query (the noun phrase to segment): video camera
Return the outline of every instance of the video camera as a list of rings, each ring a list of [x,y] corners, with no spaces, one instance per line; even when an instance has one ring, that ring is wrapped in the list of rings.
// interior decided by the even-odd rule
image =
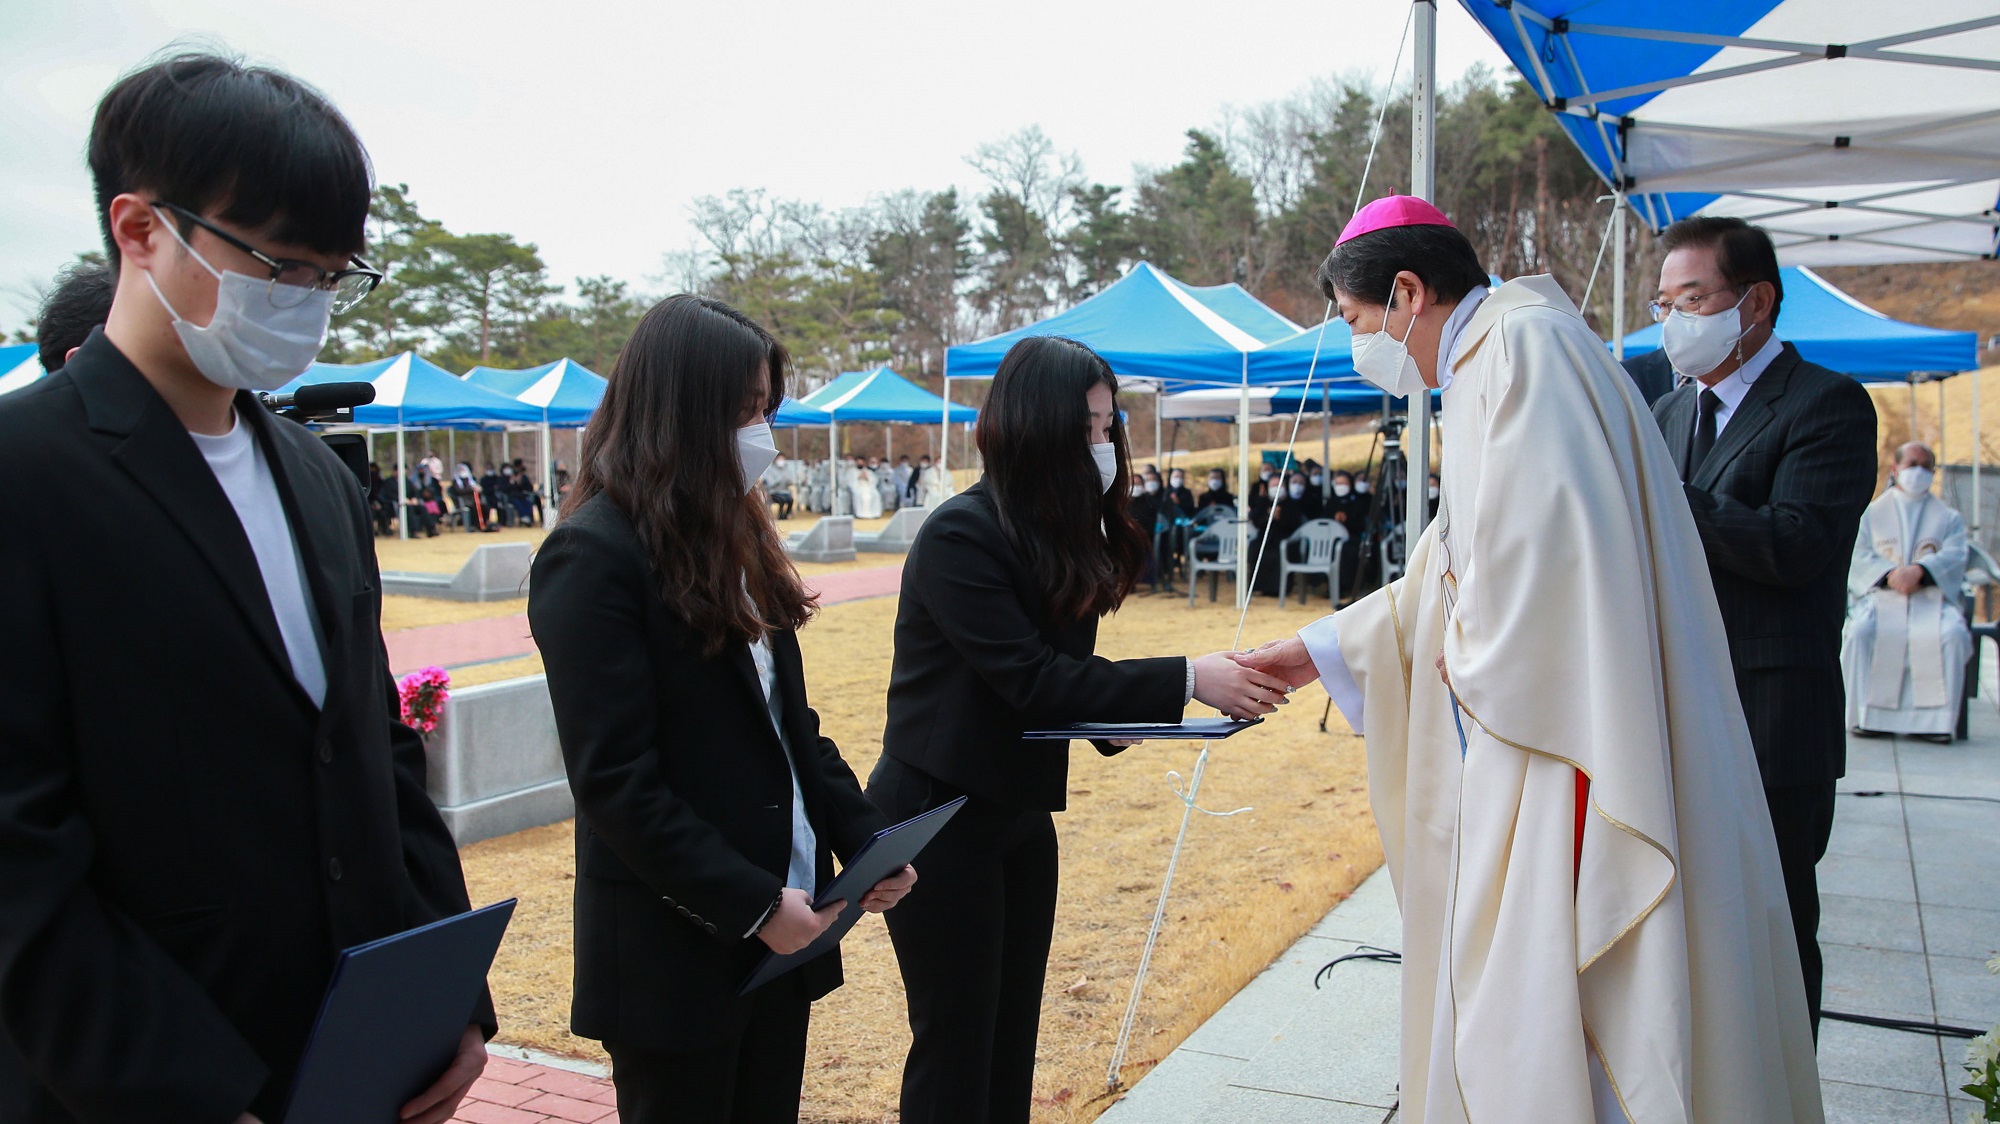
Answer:
[[[372,403],[375,397],[374,385],[364,382],[338,382],[304,386],[285,394],[259,393],[258,400],[277,416],[302,423],[352,424],[354,408]],[[354,433],[323,434],[321,438],[352,472],[365,488],[368,483],[369,453],[366,436]]]

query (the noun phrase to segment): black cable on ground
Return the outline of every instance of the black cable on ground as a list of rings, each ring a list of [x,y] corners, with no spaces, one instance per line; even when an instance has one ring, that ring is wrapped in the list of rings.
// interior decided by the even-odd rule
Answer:
[[[1961,801],[1983,802],[2000,804],[2000,798],[1968,795],[1939,794],[1915,792],[1894,792],[1883,790],[1867,790],[1845,794],[1857,797],[1880,797],[1888,795],[1898,795],[1903,797]]]
[[[1359,951],[1338,957],[1324,965],[1314,976],[1314,986],[1316,990],[1320,988],[1323,980],[1332,969],[1341,963],[1354,960],[1361,960],[1401,964],[1401,953],[1366,945],[1359,945]]]
[[[1920,1020],[1873,1016],[1822,1009],[1821,1016],[1823,1020],[1832,1020],[1941,1037],[1968,1039],[1976,1038],[1984,1032],[1976,1029]]]

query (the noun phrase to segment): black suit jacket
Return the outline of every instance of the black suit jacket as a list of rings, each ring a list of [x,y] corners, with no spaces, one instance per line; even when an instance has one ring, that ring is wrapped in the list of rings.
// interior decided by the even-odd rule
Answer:
[[[564,759],[577,806],[578,877],[575,892],[575,992],[571,1026],[578,1035],[637,1046],[682,1050],[707,1048],[747,1023],[751,1005],[734,993],[767,949],[748,933],[784,887],[791,852],[792,770],[773,725],[747,644],[731,644],[713,658],[668,606],[633,525],[609,499],[599,494],[562,521],[537,552],[530,587],[529,618],[544,660]],[[798,758],[798,781],[819,845],[817,877],[822,888],[833,880],[832,854],[845,861],[887,820],[872,806],[808,704],[797,637],[787,630],[771,637],[786,734]],[[841,985],[842,974],[837,950],[796,969],[799,983],[814,1000]]]
[[[41,1090],[9,1121],[229,1122],[246,1109],[275,1122],[338,950],[465,910],[468,903],[454,844],[426,794],[424,747],[400,715],[379,629],[379,592],[369,518],[355,477],[315,436],[238,395],[237,410],[263,448],[292,527],[318,622],[328,684],[323,710],[296,683],[250,542],[221,487],[176,415],[100,330],[56,376],[0,400],[0,474],[36,483],[14,494],[0,548],[0,1020]]]
[[[1098,619],[1061,622],[1051,619],[1044,597],[1004,535],[990,494],[982,481],[929,514],[905,560],[883,751],[973,796],[1018,809],[1055,811],[1066,807],[1068,742],[1023,740],[1028,728],[1088,721],[1179,721],[1185,706],[1187,662],[1179,656],[1115,662],[1093,655]],[[1107,743],[1097,743],[1101,753],[1118,752]]]
[[[1846,612],[1846,572],[1861,516],[1876,486],[1876,414],[1867,392],[1852,379],[1802,360],[1789,342],[1750,387],[1696,475],[1684,485],[1708,561],[1764,783],[1768,787],[1827,783],[1845,774],[1844,694],[1839,663],[1840,635]],[[1660,399],[1653,411],[1685,479],[1700,385],[1688,384]]]
[[[1642,355],[1622,360],[1622,365],[1650,408],[1675,389],[1676,375],[1664,349],[1657,349]]]

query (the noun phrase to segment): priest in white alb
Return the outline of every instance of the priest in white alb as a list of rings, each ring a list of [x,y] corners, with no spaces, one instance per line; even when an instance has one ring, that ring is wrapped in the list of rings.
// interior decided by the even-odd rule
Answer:
[[[1672,459],[1638,392],[1551,277],[1523,277],[1492,290],[1470,242],[1432,205],[1394,196],[1359,210],[1319,273],[1353,331],[1356,372],[1396,397],[1442,387],[1442,494],[1435,518],[1410,549],[1406,576],[1300,633],[1238,658],[1300,686],[1318,678],[1368,745],[1370,797],[1403,917],[1401,1119],[1425,1124],[1526,1120],[1558,1124],[1821,1121],[1820,1089],[1797,952],[1771,827],[1706,564]]]
[[[1895,483],[1869,506],[1862,519],[1849,576],[1849,614],[1843,633],[1842,656],[1849,728],[1862,735],[1902,734],[1939,742],[1952,741],[1972,640],[1959,603],[1969,553],[1964,517],[1930,493],[1935,465],[1934,453],[1922,443],[1910,442],[1899,450]]]

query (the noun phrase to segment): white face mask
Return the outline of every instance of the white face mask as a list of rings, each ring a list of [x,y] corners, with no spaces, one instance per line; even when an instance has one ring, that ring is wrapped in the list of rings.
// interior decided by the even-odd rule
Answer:
[[[1414,329],[1415,320],[1413,316],[1402,340],[1398,340],[1387,331],[1387,318],[1385,313],[1384,330],[1355,336],[1352,345],[1352,363],[1357,374],[1393,397],[1405,397],[1425,389],[1421,373],[1407,349],[1407,342]],[[1393,297],[1388,310],[1394,311]]]
[[[1335,483],[1332,488],[1333,494],[1338,497],[1345,497],[1349,495],[1353,489],[1351,485],[1347,484]]]
[[[1134,498],[1139,497],[1145,493],[1145,488],[1141,485],[1131,485],[1129,488],[1129,495]]]
[[[1358,481],[1355,486],[1356,493],[1365,494],[1370,491],[1370,484],[1366,481]]]
[[[281,308],[272,302],[272,281],[232,271],[218,271],[184,240],[171,217],[164,223],[170,234],[219,282],[215,310],[207,326],[196,326],[181,318],[167,301],[149,272],[145,275],[158,300],[173,319],[174,328],[195,368],[213,384],[231,389],[273,392],[307,370],[323,346],[331,315],[333,295],[330,290],[312,289],[295,307]]]
[[[1932,470],[1919,466],[1908,466],[1898,469],[1896,476],[1897,486],[1905,493],[1913,497],[1929,493],[1934,477]]]
[[[1729,358],[1732,350],[1750,329],[1743,325],[1737,311],[1748,295],[1748,288],[1735,305],[1711,315],[1700,315],[1674,310],[1662,324],[1661,345],[1674,369],[1680,374],[1697,379],[1709,374]]]
[[[1294,483],[1289,485],[1287,490],[1290,497],[1295,500],[1302,499],[1306,491],[1306,485],[1298,483]]]
[[[1210,477],[1208,483],[1209,490],[1214,491],[1219,491],[1223,488],[1224,482],[1223,478],[1219,477]]]
[[[1170,482],[1171,487],[1178,489],[1184,485],[1184,477],[1177,474],[1171,477]]]
[[[1142,491],[1149,494],[1156,493],[1160,490],[1160,483],[1156,480],[1146,480],[1143,485]]]
[[[1322,487],[1324,480],[1323,475],[1315,474],[1309,478],[1310,484],[1314,487]]]
[[[768,422],[759,421],[738,429],[736,435],[736,447],[743,479],[743,489],[746,494],[756,486],[765,470],[772,464],[779,454]]]
[[[1115,444],[1111,442],[1090,444],[1090,452],[1101,477],[1101,490],[1106,493],[1111,490],[1118,476],[1117,469],[1117,457]]]
[[[1440,493],[1439,487],[1435,485],[1429,485],[1426,490],[1427,498],[1434,500],[1438,498]]]

